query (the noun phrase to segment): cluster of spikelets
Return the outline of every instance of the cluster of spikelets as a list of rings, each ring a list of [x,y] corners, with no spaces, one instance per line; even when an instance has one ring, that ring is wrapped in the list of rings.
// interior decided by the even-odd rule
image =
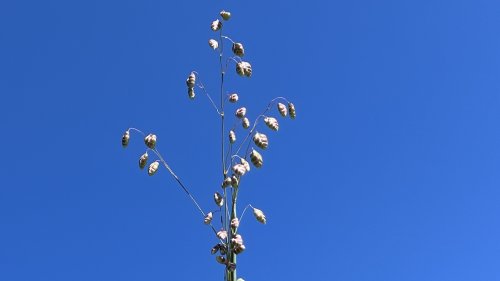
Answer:
[[[194,198],[173,172],[161,156],[156,148],[157,137],[153,134],[144,135],[144,142],[147,148],[146,152],[139,157],[139,168],[144,169],[148,164],[148,151],[152,151],[159,158],[149,164],[148,173],[151,177],[157,172],[162,162],[168,171],[180,184],[188,194],[204,216],[203,223],[211,226],[219,242],[211,250],[211,254],[216,254],[216,261],[226,266],[228,272],[233,272],[236,267],[231,256],[240,254],[246,249],[242,236],[238,231],[241,218],[231,216],[230,223],[223,224],[224,216],[228,210],[228,206],[235,206],[238,190],[243,176],[250,172],[251,168],[249,161],[257,168],[261,168],[264,162],[262,154],[258,150],[267,150],[269,146],[269,137],[264,133],[256,131],[260,120],[272,131],[278,131],[280,126],[276,117],[266,115],[275,104],[277,109],[277,114],[284,118],[289,117],[295,120],[296,114],[295,105],[281,96],[272,100],[264,112],[255,119],[252,126],[247,114],[247,108],[242,106],[234,111],[235,120],[239,121],[243,129],[249,129],[242,141],[237,145],[236,127],[231,128],[228,132],[228,139],[220,141],[228,141],[229,151],[236,151],[227,163],[223,159],[224,169],[224,179],[221,184],[223,194],[215,192],[213,196],[214,202],[218,209],[207,213],[203,212]],[[236,73],[242,77],[252,77],[252,67],[250,63],[242,60],[245,50],[242,43],[235,42],[230,38],[222,35],[223,22],[231,19],[231,14],[226,11],[221,11],[219,19],[214,20],[211,24],[211,29],[216,32],[220,32],[220,40],[227,39],[232,42],[232,52],[234,56],[229,57],[236,65]],[[197,82],[197,71],[192,71],[186,80],[189,99],[195,99],[195,86],[204,89],[203,84]],[[266,217],[263,211],[254,207],[249,204],[257,221],[266,225]],[[143,133],[135,128],[128,128],[122,136],[122,146],[126,148],[129,143],[131,129]],[[216,231],[212,224],[214,213],[220,213],[222,226],[220,230]],[[214,39],[209,39],[208,44],[214,50],[219,50],[221,58],[222,54],[221,42]],[[227,94],[226,100],[235,105],[240,100],[237,93]],[[207,95],[224,122],[223,103],[219,111],[207,92]],[[235,196],[227,197],[229,188]],[[240,155],[240,150],[246,146],[246,150]],[[250,146],[252,141],[256,148]],[[226,202],[226,199],[231,199],[231,202]],[[240,277],[237,281],[244,281]],[[246,213],[246,207],[242,214]]]

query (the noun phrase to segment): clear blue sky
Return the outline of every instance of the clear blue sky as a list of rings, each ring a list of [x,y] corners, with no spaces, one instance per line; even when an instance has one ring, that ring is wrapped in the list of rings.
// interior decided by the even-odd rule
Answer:
[[[34,1],[2,1],[0,5],[0,115],[2,160],[0,166],[0,281],[37,280],[63,281],[72,280],[222,280],[222,269],[208,252],[215,241],[194,207],[164,169],[151,178],[137,168],[137,158],[144,150],[139,135],[132,135],[131,146],[125,150],[120,145],[121,134],[130,125],[158,135],[159,149],[207,210],[213,205],[211,195],[219,186],[219,120],[200,91],[195,102],[188,100],[184,81],[191,70],[198,70],[211,94],[217,93],[217,57],[206,42],[214,34],[208,27],[221,9],[230,10],[234,16],[226,26],[228,35],[245,44],[246,57],[254,66],[252,79],[243,79],[230,72],[226,89],[240,92],[240,102],[247,107],[252,118],[275,96],[286,96],[297,105],[298,119],[282,121],[279,133],[269,132],[270,144],[262,170],[252,169],[241,189],[240,204],[250,203],[266,212],[269,224],[262,226],[248,216],[241,229],[248,250],[240,256],[239,273],[245,280],[432,281],[500,281],[500,2],[492,1],[365,1]]]

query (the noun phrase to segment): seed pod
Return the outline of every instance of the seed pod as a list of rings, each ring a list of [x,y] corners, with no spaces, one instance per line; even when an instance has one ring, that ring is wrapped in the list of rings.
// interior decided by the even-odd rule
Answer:
[[[279,127],[279,124],[276,118],[270,117],[265,117],[264,120],[265,124],[271,129],[275,131],[278,131]]]
[[[209,46],[214,50],[218,48],[218,41],[217,41],[214,39],[210,39],[208,42]]]
[[[236,140],[236,136],[234,131],[232,130],[230,130],[229,133],[229,140],[231,144],[235,142]]]
[[[149,176],[153,176],[157,171],[159,167],[159,163],[160,162],[156,161],[154,162],[149,165],[148,172]]]
[[[213,31],[217,31],[221,29],[222,27],[222,23],[221,21],[217,19],[218,20],[214,20],[211,24],[211,28]]]
[[[204,219],[204,223],[208,225],[209,224],[211,223],[213,217],[213,213],[212,212],[208,212],[210,213],[207,213]]]
[[[244,119],[243,117],[242,124],[243,128],[247,129],[248,128],[250,127],[250,123],[249,119],[245,117]]]
[[[237,218],[235,218],[231,220],[231,227],[234,229],[239,227],[239,219]]]
[[[250,170],[250,166],[248,162],[249,161],[246,161],[243,157],[242,159],[241,157],[240,162],[245,168],[248,173]]]
[[[229,96],[229,100],[231,103],[235,103],[237,102],[239,98],[237,94],[235,93],[234,93]]]
[[[227,237],[227,231],[223,230],[219,230],[221,231],[217,232],[217,237],[222,240],[225,240]]]
[[[226,247],[226,246],[222,244],[218,244],[220,245],[220,254],[222,255],[226,255],[227,252]]]
[[[139,161],[139,165],[140,169],[143,169],[147,163],[148,159],[148,155],[147,151],[140,157]]]
[[[235,113],[235,116],[240,119],[244,118],[246,114],[246,108],[244,107],[240,107],[242,108],[237,109]]]
[[[214,194],[214,200],[217,206],[222,207],[224,203],[224,199],[222,195],[220,193],[216,192]]]
[[[240,164],[237,164],[233,166],[232,169],[235,174],[239,176],[243,176],[246,172],[247,171],[244,165]]]
[[[290,118],[295,119],[296,115],[296,113],[295,108],[293,103],[289,102],[288,105],[288,109],[290,114]]]
[[[282,103],[279,103],[277,104],[278,110],[281,116],[286,117],[288,113],[287,107]]]
[[[266,218],[262,210],[255,208],[253,208],[254,212],[253,212],[255,217],[257,220],[258,221],[264,224],[266,224]]]
[[[186,84],[188,88],[194,88],[195,86],[196,81],[196,77],[194,72],[191,72],[186,81]]]
[[[194,91],[194,88],[188,88],[188,96],[190,99],[194,99],[196,95]]]
[[[153,149],[155,148],[155,146],[157,139],[156,135],[152,134],[150,134],[146,136],[144,140],[145,143],[148,148]]]
[[[125,149],[127,147],[129,142],[130,136],[129,130],[125,131],[125,132],[122,137],[122,145]]]
[[[211,250],[211,253],[212,255],[217,253],[220,249],[221,244],[220,246],[220,244],[216,244]]]
[[[263,149],[266,149],[268,146],[268,139],[266,135],[261,133],[256,132],[253,138],[254,143],[259,147]]]
[[[244,56],[244,48],[242,44],[243,43],[233,43],[232,48],[233,53],[237,56],[242,57]]]
[[[236,64],[236,71],[238,75],[242,76],[251,77],[252,73],[252,68],[249,62],[242,61]]]
[[[232,180],[231,185],[234,188],[238,188],[239,184],[239,179],[236,175],[232,175],[231,180]]]
[[[220,12],[220,16],[226,21],[230,19],[231,15],[231,13],[223,10],[223,11]]]
[[[257,151],[252,149],[252,151],[250,155],[251,161],[256,168],[258,168],[262,167],[263,163],[263,159],[261,154]]]
[[[223,256],[217,256],[216,259],[217,262],[221,264],[225,264],[227,263],[225,257]]]

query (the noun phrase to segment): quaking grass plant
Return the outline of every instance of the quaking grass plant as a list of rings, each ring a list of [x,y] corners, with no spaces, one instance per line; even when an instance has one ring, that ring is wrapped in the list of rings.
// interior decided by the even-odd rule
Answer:
[[[263,211],[248,204],[243,210],[239,218],[237,214],[238,195],[243,178],[251,169],[250,162],[257,168],[261,168],[263,164],[263,157],[260,151],[264,151],[268,148],[269,140],[267,135],[256,130],[261,123],[273,131],[278,131],[279,127],[278,119],[272,116],[271,111],[275,106],[280,117],[294,119],[296,115],[294,104],[282,97],[273,98],[260,115],[258,115],[252,124],[247,116],[247,110],[244,106],[234,110],[234,116],[228,117],[235,120],[233,127],[227,131],[225,110],[226,103],[237,104],[239,97],[237,93],[225,91],[224,84],[228,67],[234,63],[237,75],[248,78],[252,76],[252,67],[250,63],[242,59],[245,54],[244,44],[235,41],[223,33],[223,27],[231,17],[231,13],[221,10],[219,19],[214,20],[211,24],[211,30],[218,35],[218,39],[211,39],[207,42],[213,50],[218,51],[220,75],[220,103],[218,107],[201,81],[196,77],[200,75],[195,71],[191,72],[186,80],[187,90],[189,98],[194,100],[196,95],[195,88],[201,89],[219,116],[221,127],[221,168],[222,182],[219,189],[213,195],[215,206],[212,210],[207,212],[201,207],[196,198],[171,168],[157,148],[157,136],[153,134],[144,134],[141,130],[134,128],[128,128],[122,136],[122,146],[127,148],[132,132],[141,134],[147,149],[139,158],[139,168],[143,169],[147,166],[150,159],[150,153],[156,158],[149,164],[147,171],[150,176],[156,174],[161,165],[167,170],[190,199],[203,217],[203,222],[210,227],[217,242],[211,250],[211,254],[216,255],[216,261],[224,266],[224,280],[231,281],[243,281],[242,277],[237,279],[237,255],[241,254],[246,248],[241,234],[239,230],[240,223],[246,210],[251,208],[257,221],[266,224],[266,217]],[[224,42],[231,42],[231,54],[225,54]],[[245,136],[239,143],[236,136],[239,130]],[[213,220],[215,214],[220,217],[220,225]]]

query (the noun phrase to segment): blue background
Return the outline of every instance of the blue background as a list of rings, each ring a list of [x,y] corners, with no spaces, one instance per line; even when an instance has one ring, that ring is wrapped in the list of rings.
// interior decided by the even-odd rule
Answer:
[[[129,125],[158,135],[158,148],[206,209],[213,208],[212,195],[220,183],[219,119],[200,90],[195,101],[188,100],[184,81],[191,70],[197,70],[214,99],[218,99],[218,57],[206,44],[214,34],[208,26],[222,8],[234,14],[225,27],[227,35],[243,43],[254,71],[252,79],[242,79],[230,70],[225,90],[236,91],[254,119],[274,96],[286,96],[297,105],[297,120],[280,120],[280,132],[268,132],[271,147],[264,154],[264,168],[251,170],[241,187],[240,206],[249,203],[265,211],[269,223],[263,227],[248,214],[241,228],[247,249],[239,258],[239,275],[247,280],[500,280],[500,132],[500,36],[500,5],[498,1],[386,1],[91,1],[16,1],[0,2],[0,139],[2,160],[0,166],[0,280],[222,280],[223,271],[208,251],[216,241],[187,197],[163,169],[152,178],[137,168],[137,157],[144,152],[141,136],[133,133],[130,146],[124,150],[119,139]]]

